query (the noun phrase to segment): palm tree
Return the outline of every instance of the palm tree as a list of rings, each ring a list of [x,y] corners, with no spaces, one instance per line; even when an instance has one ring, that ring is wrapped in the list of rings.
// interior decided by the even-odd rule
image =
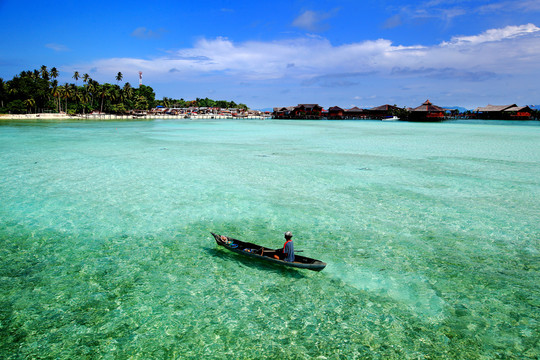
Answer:
[[[59,87],[60,95],[59,102],[60,106],[60,110],[61,112],[64,111],[66,114],[67,112],[67,108],[64,108],[66,109],[62,110],[62,99],[64,99],[67,95],[68,89],[66,88],[68,87],[63,85]]]
[[[65,91],[66,91],[64,86],[58,86],[57,88],[58,104],[59,108],[59,112],[62,112],[61,101],[60,99],[64,97],[64,95]]]
[[[90,83],[92,80],[89,76],[88,74],[84,74],[83,77],[83,81],[85,82],[84,89],[83,113],[84,113],[86,106],[90,99],[90,93],[91,83]]]
[[[50,72],[50,76],[54,79],[55,79],[59,76],[58,69],[57,71],[56,67],[52,67],[54,68],[51,68]]]
[[[119,73],[116,75],[117,85],[118,83],[118,82],[122,81],[123,78],[123,74],[121,72],[117,72]]]
[[[75,71],[73,77],[71,78],[75,79],[77,85],[77,82],[80,77],[80,76],[78,71]]]
[[[121,102],[122,100],[122,89],[118,86],[117,86],[113,88],[111,94],[111,99],[117,102]]]
[[[76,111],[78,111],[78,99],[79,101],[78,93],[78,89],[76,85],[72,84],[70,84],[69,89],[70,96],[68,97],[75,99],[76,103],[77,101],[76,107]]]
[[[18,92],[17,88],[13,87],[10,87],[8,83],[7,88],[7,93],[12,96],[17,94]]]
[[[0,79],[0,107],[4,107],[4,98],[6,97],[7,91],[7,85],[1,77]]]
[[[109,96],[109,94],[108,89],[104,86],[100,86],[98,93],[101,97],[101,103],[100,112],[103,112],[103,106],[104,98]]]
[[[59,90],[58,86],[58,82],[57,80],[53,80],[51,84],[52,86],[51,95],[55,98],[57,105],[57,112],[60,112],[59,107],[60,90]]]
[[[123,87],[123,91],[130,95],[130,98],[133,93],[133,89],[129,82],[128,82],[126,83],[125,83]]]
[[[44,65],[42,65],[40,70],[41,76],[43,79],[48,80],[49,80],[49,72],[47,71],[47,67]]]
[[[163,106],[166,108],[170,108],[171,106],[172,100],[173,100],[172,98],[164,97],[163,98]]]
[[[129,105],[131,99],[133,96],[133,89],[128,81],[126,84],[125,82],[123,89],[122,88],[122,93],[123,101],[125,102],[127,101]]]
[[[35,106],[35,100],[33,98],[29,98],[24,101],[24,103],[27,107],[28,108],[28,112],[31,112],[31,108]]]
[[[68,98],[71,98],[73,94],[72,89],[70,86],[70,84],[66,83],[63,88],[63,91],[62,95],[65,100],[65,109],[66,115],[68,112],[68,108],[67,104],[68,102]]]
[[[83,115],[85,114],[86,106],[89,101],[90,98],[88,93],[81,93],[78,95],[78,99],[83,105]]]
[[[73,77],[71,78],[75,79],[76,82],[74,90],[74,95],[77,100],[77,90],[78,82],[77,84],[79,77],[80,79],[80,75],[78,71],[75,71]],[[73,88],[72,89],[73,91]],[[67,111],[67,108],[66,109]]]
[[[88,81],[88,85],[87,90],[91,95],[91,103],[93,107],[94,100],[94,96],[97,90],[97,82],[90,78]]]
[[[144,110],[148,109],[148,102],[145,96],[139,95],[135,100],[135,108],[138,110]]]

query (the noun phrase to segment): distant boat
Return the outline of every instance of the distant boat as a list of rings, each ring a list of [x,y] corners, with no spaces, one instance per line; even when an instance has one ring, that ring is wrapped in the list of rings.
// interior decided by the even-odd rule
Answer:
[[[216,243],[221,246],[222,246],[231,251],[279,265],[290,267],[301,268],[316,271],[320,271],[324,269],[327,264],[321,261],[303,256],[295,255],[295,259],[294,262],[289,262],[276,258],[279,249],[274,249],[266,248],[256,244],[245,242],[229,237],[212,233],[211,233],[215,239]]]
[[[387,117],[382,119],[382,121],[399,121],[400,119],[400,118],[396,116],[391,116],[393,117]]]

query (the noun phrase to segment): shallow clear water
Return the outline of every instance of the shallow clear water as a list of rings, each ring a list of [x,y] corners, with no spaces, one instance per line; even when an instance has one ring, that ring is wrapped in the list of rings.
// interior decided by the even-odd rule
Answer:
[[[434,124],[315,121],[183,121],[0,123],[0,358],[269,358],[314,359],[493,358],[538,359],[539,355],[540,297],[540,222],[540,127],[535,125],[450,123]],[[281,247],[285,230],[293,231],[296,249],[329,263],[323,272],[281,269],[216,248],[211,231],[272,247]]]

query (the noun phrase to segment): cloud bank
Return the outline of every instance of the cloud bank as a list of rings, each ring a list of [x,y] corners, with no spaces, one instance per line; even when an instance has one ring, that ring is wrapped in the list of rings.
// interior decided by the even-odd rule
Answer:
[[[266,42],[252,41],[236,43],[227,38],[201,39],[195,43],[193,47],[170,52],[170,55],[150,59],[122,58],[105,59],[76,67],[80,70],[94,68],[101,74],[134,72],[143,71],[147,76],[164,81],[178,79],[193,79],[203,77],[229,78],[241,81],[266,81],[280,79],[295,79],[304,85],[349,84],[357,83],[360,76],[377,74],[384,77],[405,76],[420,76],[433,77],[438,72],[446,78],[456,76],[464,80],[478,81],[489,77],[538,72],[540,68],[540,28],[531,24],[492,29],[474,36],[456,36],[435,46],[405,46],[393,44],[390,40],[378,39],[340,45],[334,45],[323,37],[313,36],[286,40]],[[344,81],[344,74],[350,74],[353,81]],[[339,81],[330,81],[332,75],[339,77]]]

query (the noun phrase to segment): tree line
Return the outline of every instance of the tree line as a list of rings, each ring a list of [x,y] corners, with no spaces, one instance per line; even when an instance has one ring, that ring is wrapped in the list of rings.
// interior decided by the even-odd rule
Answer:
[[[174,99],[166,97],[163,97],[163,100],[156,100],[157,105],[162,106],[166,108],[180,108],[199,107],[218,108],[229,109],[233,108],[240,109],[249,109],[247,105],[240,103],[238,104],[233,101],[219,100],[214,100],[207,98],[197,98],[194,100]]]
[[[76,83],[58,84],[59,72],[55,66],[49,70],[44,64],[39,70],[24,71],[7,82],[0,78],[0,113],[20,114],[25,113],[56,112],[63,112],[69,114],[85,114],[95,111],[116,114],[121,114],[134,110],[148,110],[159,105],[167,107],[206,107],[247,108],[247,105],[224,101],[215,101],[207,98],[188,101],[182,99],[178,100],[165,97],[161,100],[156,100],[154,91],[151,86],[141,85],[135,89],[128,81],[122,86],[118,85],[123,79],[123,75],[120,71],[115,75],[116,84],[105,83],[101,84],[93,79],[87,74],[81,74],[76,70],[72,77]],[[82,83],[79,86],[79,79]]]

